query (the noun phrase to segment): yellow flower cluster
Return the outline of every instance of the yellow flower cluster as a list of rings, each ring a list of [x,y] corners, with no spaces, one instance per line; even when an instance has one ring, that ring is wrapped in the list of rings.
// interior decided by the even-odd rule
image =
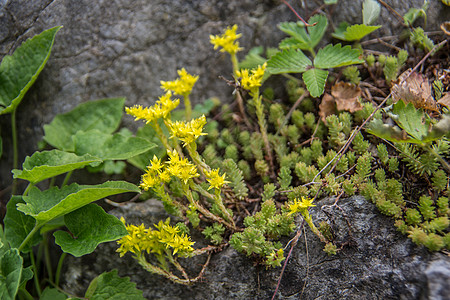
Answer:
[[[161,88],[162,88],[167,91],[167,90],[172,91],[176,94],[184,96],[186,96],[190,94],[193,87],[199,77],[189,74],[183,67],[182,69],[177,71],[177,72],[179,76],[180,77],[173,81],[161,81]]]
[[[250,91],[251,94],[255,92],[261,86],[267,63],[263,63],[265,64],[258,66],[258,68],[250,71],[247,69],[237,70],[236,72],[236,76],[240,78],[242,87],[247,90]]]
[[[183,181],[184,181],[185,185],[189,179],[199,176],[196,166],[189,162],[190,161],[186,158],[181,159],[178,154],[176,150],[172,151],[168,151],[169,160],[163,164],[155,155],[147,168],[146,172],[142,175],[140,187],[146,191],[150,188],[152,188],[160,184],[169,182],[172,176],[176,177]]]
[[[125,109],[126,113],[131,115],[135,117],[135,120],[141,120],[139,119],[145,120],[147,124],[155,121],[161,118],[166,118],[170,112],[178,106],[180,101],[179,99],[171,100],[172,94],[170,91],[165,94],[159,98],[153,106],[149,107],[142,107],[141,105],[137,105],[133,107],[126,107]]]
[[[303,213],[301,212],[305,212],[308,208],[308,207],[312,207],[317,206],[312,204],[313,200],[308,198],[303,197],[302,196],[301,201],[297,198],[295,198],[293,203],[288,205],[289,213],[290,214],[294,214],[298,212]]]
[[[239,47],[239,42],[237,42],[237,39],[241,37],[241,34],[236,34],[236,29],[237,31],[238,27],[235,23],[232,28],[228,27],[223,35],[210,35],[210,42],[214,45],[214,49],[216,49],[220,47],[222,47],[221,52],[227,52],[232,55],[236,54],[239,51],[243,49]]]
[[[205,135],[207,134],[202,132],[203,127],[206,123],[206,118],[203,114],[200,118],[194,119],[188,122],[182,122],[178,121],[174,122],[169,121],[168,124],[169,129],[172,135],[171,138],[176,137],[183,141],[185,146],[197,140],[198,136]]]
[[[123,237],[117,242],[120,246],[116,251],[120,253],[120,257],[124,256],[127,252],[131,252],[139,256],[144,250],[148,253],[154,253],[161,255],[165,253],[167,249],[172,249],[174,256],[177,252],[179,256],[187,256],[195,250],[191,246],[195,243],[190,241],[190,237],[185,234],[180,232],[180,229],[176,226],[174,227],[169,225],[170,219],[168,218],[165,222],[161,221],[156,225],[155,224],[156,230],[148,229],[142,224],[138,226],[132,225],[125,225],[128,232],[127,236]],[[121,221],[125,224],[124,218],[122,216]]]
[[[219,173],[219,169],[214,169],[216,170],[206,171],[205,172],[205,173],[207,180],[210,184],[210,187],[207,189],[215,188],[216,190],[220,190],[223,185],[227,183],[229,183],[229,181],[226,181],[225,178],[226,174],[224,172],[224,174],[220,176]]]

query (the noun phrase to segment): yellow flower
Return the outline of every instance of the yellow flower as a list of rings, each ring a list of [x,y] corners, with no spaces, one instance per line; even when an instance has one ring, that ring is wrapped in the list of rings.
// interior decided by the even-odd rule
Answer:
[[[152,188],[161,183],[162,182],[160,177],[158,173],[151,169],[147,169],[145,173],[141,176],[141,179],[140,188],[146,191],[150,188]]]
[[[206,135],[206,133],[202,133],[203,126],[206,124],[206,118],[204,115],[198,119],[194,119],[188,122],[182,122],[178,121],[174,122],[168,121],[169,129],[172,135],[171,138],[176,137],[183,141],[185,146],[195,141],[198,137],[202,135]]]
[[[262,83],[262,81],[267,64],[268,63],[264,63],[263,65],[258,66],[258,68],[256,69],[251,70],[251,72],[247,69],[237,70],[236,72],[236,76],[241,79],[241,84],[244,89],[248,90],[251,94],[255,93]]]
[[[235,23],[232,28],[228,27],[223,35],[210,35],[210,42],[214,45],[214,49],[216,49],[220,47],[222,47],[221,52],[227,52],[232,55],[236,54],[239,51],[243,49],[239,47],[239,42],[237,42],[237,39],[241,37],[241,34],[236,34],[236,29],[237,31],[238,27]]]
[[[158,101],[154,105],[150,107],[143,107],[140,105],[136,105],[133,107],[126,107],[125,109],[126,113],[131,115],[135,117],[135,120],[141,120],[139,119],[145,120],[147,124],[157,121],[160,118],[166,118],[171,111],[176,108],[179,104],[180,99],[171,100],[171,96],[172,96],[171,92],[167,92],[166,94],[160,97]]]
[[[167,91],[167,90],[172,91],[176,94],[184,96],[186,96],[190,94],[194,85],[198,79],[200,77],[189,74],[183,67],[182,69],[177,71],[177,72],[179,76],[180,77],[173,81],[161,81],[161,88],[162,88]]]
[[[211,172],[205,171],[206,178],[207,176],[207,180],[210,184],[210,186],[208,189],[214,188],[218,190],[220,190],[223,185],[227,183],[229,183],[229,181],[226,181],[225,178],[226,174],[224,173],[221,177],[219,174],[219,169],[217,169],[213,170],[209,171]]]
[[[308,207],[312,207],[317,206],[312,204],[313,200],[308,198],[302,197],[301,201],[297,198],[295,198],[293,203],[288,205],[289,210],[290,210],[289,214],[294,214],[298,212],[302,212],[301,213],[308,209]]]

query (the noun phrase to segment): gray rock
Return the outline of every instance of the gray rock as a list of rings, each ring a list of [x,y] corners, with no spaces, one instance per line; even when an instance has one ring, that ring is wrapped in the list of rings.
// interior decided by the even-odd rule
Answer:
[[[397,232],[391,219],[380,214],[374,205],[360,196],[339,200],[338,206],[333,206],[334,198],[328,198],[321,201],[310,211],[315,223],[326,220],[332,225],[336,241],[344,248],[335,256],[329,256],[323,252],[323,245],[307,226],[294,250],[284,273],[276,299],[449,299],[450,281],[450,258],[440,253],[431,254],[422,247],[417,247],[405,236]],[[202,281],[190,287],[175,284],[161,277],[153,275],[143,270],[127,255],[121,259],[114,252],[117,247],[116,243],[102,244],[93,254],[79,259],[70,259],[67,264],[64,289],[82,296],[90,280],[102,272],[117,268],[121,276],[129,276],[143,292],[146,299],[270,299],[275,291],[281,268],[267,270],[263,267],[254,265],[252,260],[229,247],[213,256]],[[123,216],[131,223],[148,225],[164,217],[161,204],[154,200],[111,211],[118,217]],[[201,257],[197,260],[183,262],[191,276],[195,277],[206,257]],[[194,247],[205,246],[202,242]],[[290,239],[283,239],[284,245]],[[193,236],[196,241],[200,236]]]

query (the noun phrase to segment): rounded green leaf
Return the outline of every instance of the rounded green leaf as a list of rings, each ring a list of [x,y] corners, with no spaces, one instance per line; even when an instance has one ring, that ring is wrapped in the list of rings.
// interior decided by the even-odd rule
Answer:
[[[26,41],[19,47],[15,51],[11,56],[5,56],[2,61],[0,67],[0,115],[11,112],[16,109],[25,94],[35,81],[49,59],[55,36],[58,31],[63,26],[59,26],[47,30]]]
[[[18,250],[16,249],[9,249],[3,253],[3,254],[0,258],[0,299],[7,300],[14,300],[15,298],[21,281],[23,268],[23,260]]]
[[[318,97],[322,95],[324,91],[325,86],[327,77],[328,75],[328,71],[313,68],[303,73],[302,77],[305,84],[312,97]]]
[[[91,203],[64,216],[65,225],[69,229],[70,233],[63,231],[58,231],[54,233],[55,239],[55,243],[59,245],[64,252],[72,254],[74,256],[79,257],[93,252],[100,243],[114,241],[124,236],[128,233],[123,223],[114,216],[107,214],[102,208],[96,204]]]
[[[87,299],[94,300],[107,299],[122,300],[143,300],[142,291],[136,289],[136,284],[130,281],[129,277],[124,277],[122,278],[117,275],[118,271],[114,270],[112,271],[103,273],[99,276],[92,280],[91,284],[88,289],[85,296]]]
[[[27,156],[23,164],[23,170],[12,170],[15,179],[16,178],[27,180],[34,184],[46,179],[80,168],[95,162],[102,162],[99,158],[88,155],[79,156],[75,154],[54,149],[49,151],[35,152],[31,157]]]
[[[55,187],[41,192],[36,186],[30,189],[28,196],[23,197],[26,204],[19,203],[17,206],[18,210],[35,218],[39,224],[44,224],[49,221],[69,213],[90,203],[108,196],[126,192],[132,192],[139,193],[140,191],[138,187],[130,183],[122,181],[110,181],[97,185],[79,185],[75,183],[61,188]]]
[[[90,101],[79,105],[70,112],[56,116],[50,124],[44,126],[44,140],[51,145],[58,149],[73,152],[74,148],[72,137],[79,131],[83,131],[98,130],[104,133],[113,133],[118,127],[122,117],[125,98],[112,98],[110,99],[103,99],[94,101]]]

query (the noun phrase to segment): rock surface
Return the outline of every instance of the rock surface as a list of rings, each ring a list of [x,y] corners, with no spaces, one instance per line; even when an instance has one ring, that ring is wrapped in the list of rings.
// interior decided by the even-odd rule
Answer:
[[[361,197],[358,196],[339,200],[337,206],[333,206],[334,198],[326,198],[310,211],[314,221],[328,220],[332,226],[337,241],[344,244],[343,249],[335,256],[328,256],[322,251],[323,245],[307,226],[293,251],[284,273],[276,299],[447,299],[450,288],[450,258],[440,253],[430,254],[425,248],[415,246],[407,237],[397,232],[391,219],[380,214],[374,205]],[[145,299],[270,299],[275,290],[281,269],[267,270],[263,267],[254,265],[251,259],[229,247],[220,253],[214,254],[201,282],[189,287],[172,283],[163,278],[146,272],[128,255],[121,259],[114,251],[118,248],[114,242],[100,246],[92,255],[77,259],[71,259],[67,262],[64,289],[82,296],[91,279],[103,272],[118,268],[120,276],[129,276],[144,293]],[[143,222],[146,226],[166,217],[161,204],[155,200],[113,210],[112,213],[118,217],[123,216],[130,223],[139,224]],[[195,277],[206,257],[202,257],[197,260],[185,262],[190,275]],[[205,246],[196,244],[195,248]]]
[[[200,79],[191,97],[194,104],[216,95],[224,101],[231,101],[231,89],[217,76],[222,75],[231,79],[231,68],[228,55],[214,51],[209,41],[209,34],[218,34],[227,26],[238,23],[242,37],[239,42],[247,50],[256,45],[275,46],[285,36],[276,26],[279,22],[296,20],[295,15],[279,0],[209,0],[137,1],[37,0],[0,0],[0,57],[10,53],[26,39],[51,27],[61,25],[65,26],[57,35],[53,51],[46,67],[19,107],[17,116],[20,150],[19,162],[37,150],[37,143],[43,137],[43,125],[49,123],[56,114],[67,112],[82,102],[107,97],[127,97],[127,105],[140,104],[151,105],[160,94],[159,81],[176,79],[176,70],[184,67],[191,73],[200,75]],[[4,148],[0,171],[0,186],[4,187],[11,183],[10,169],[12,158],[9,115],[0,118]],[[343,20],[352,23],[361,22],[361,0],[342,0],[331,10],[335,24]],[[436,30],[450,13],[450,8],[437,1],[430,1],[427,29]],[[372,36],[399,33],[400,23],[387,9],[383,8],[378,23],[385,25]],[[401,14],[405,14],[410,7],[421,7],[423,0],[396,1],[388,1],[391,6]],[[318,6],[311,1],[300,1],[304,6],[294,6],[306,19]],[[136,126],[128,116],[123,122],[128,127]]]

